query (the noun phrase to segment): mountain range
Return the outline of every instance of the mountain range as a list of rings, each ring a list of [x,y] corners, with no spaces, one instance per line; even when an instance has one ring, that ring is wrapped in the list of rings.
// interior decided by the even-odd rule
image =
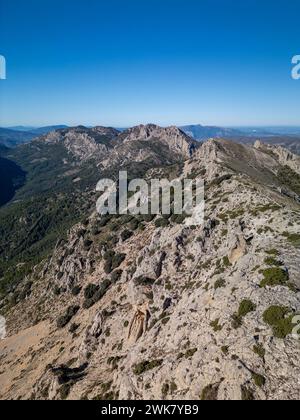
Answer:
[[[300,231],[300,157],[280,145],[256,141],[250,144],[219,138],[198,142],[176,126],[164,128],[150,123],[120,131],[107,127],[84,127],[64,128],[43,135],[26,144],[13,148],[0,147],[1,164],[5,165],[0,185],[7,185],[8,194],[0,207],[0,312],[6,321],[6,335],[0,342],[0,399],[68,400],[261,400],[298,399],[300,391],[298,380],[300,372],[299,339],[293,335],[295,317],[300,314]],[[201,225],[194,225],[187,215],[98,215],[95,206],[99,195],[94,188],[101,178],[117,179],[119,170],[128,170],[129,178],[203,179],[205,183],[205,219]]]
[[[180,127],[181,130],[191,137],[198,141],[204,141],[212,138],[255,139],[259,138],[286,137],[300,138],[300,127],[244,127],[236,128],[199,125],[188,125]],[[34,127],[18,126],[6,128],[0,128],[0,144],[1,144],[7,147],[14,147],[20,144],[28,142],[35,138],[60,129],[66,129],[69,127],[65,125],[57,125],[38,128]],[[128,130],[126,128],[118,129],[116,130],[120,132]]]
[[[57,129],[65,128],[67,126],[63,126],[50,126],[37,128],[31,127],[26,127],[20,126],[8,128],[0,128],[0,145],[3,145],[7,147],[14,147],[20,144],[26,143],[39,136],[48,133]]]

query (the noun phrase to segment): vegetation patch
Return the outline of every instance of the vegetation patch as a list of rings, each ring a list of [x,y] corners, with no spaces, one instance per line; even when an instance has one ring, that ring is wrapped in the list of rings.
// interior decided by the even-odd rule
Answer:
[[[135,282],[134,280],[136,286],[153,286],[155,280],[153,279],[145,276],[141,276],[137,278],[136,277]]]
[[[227,346],[222,346],[221,349],[222,353],[227,356],[229,353],[229,347]]]
[[[203,390],[201,394],[201,398],[199,398],[203,401],[217,401],[218,399],[218,397],[219,385],[207,385]]]
[[[127,241],[129,239],[133,236],[133,232],[129,230],[124,230],[121,234],[121,238],[123,242]]]
[[[272,327],[274,337],[281,339],[284,339],[292,333],[294,326],[293,321],[293,315],[290,315],[292,311],[289,308],[281,306],[272,306],[266,310],[263,315],[263,319],[265,323]]]
[[[232,319],[232,325],[234,329],[237,329],[242,326],[243,320],[243,318],[247,316],[249,313],[257,311],[256,310],[256,305],[250,300],[245,299],[241,302],[237,313],[233,314]]]
[[[252,378],[256,386],[260,387],[261,388],[265,385],[266,381],[265,377],[261,375],[254,372],[252,374]]]
[[[283,235],[288,241],[290,243],[294,246],[298,248],[300,247],[300,234],[294,233],[293,234],[288,232],[284,232]]]
[[[289,279],[289,275],[288,272],[281,268],[277,267],[272,267],[274,268],[270,268],[261,271],[264,277],[260,284],[260,287],[264,287],[268,286],[272,287],[279,286],[284,286],[288,283]]]
[[[245,386],[241,386],[241,397],[242,401],[254,401],[255,399],[253,391]]]
[[[262,344],[258,344],[253,347],[253,352],[263,359],[264,359],[266,352]]]
[[[279,251],[276,249],[269,249],[271,250],[267,250],[266,253],[267,254],[272,256],[277,257],[280,255]]]
[[[123,262],[125,260],[126,256],[125,254],[117,254],[113,251],[108,251],[104,256],[105,262],[104,269],[107,274],[109,274],[114,270],[120,266]]]
[[[283,266],[283,263],[281,261],[277,260],[273,257],[269,256],[271,257],[267,257],[264,261],[266,265],[275,267],[279,267]]]
[[[155,227],[158,228],[165,228],[169,226],[169,221],[167,219],[163,218],[160,218],[155,221]]]
[[[219,324],[220,320],[221,319],[216,319],[216,320],[211,322],[210,325],[212,329],[213,327],[214,332],[218,332],[222,330],[223,328],[224,327]]]
[[[300,195],[300,175],[293,170],[288,166],[284,166],[279,169],[277,176],[280,182],[286,186],[298,195]]]
[[[228,256],[225,256],[223,259],[223,263],[226,268],[227,266],[227,268],[231,266],[231,264],[229,260]]]
[[[77,313],[79,311],[80,307],[78,306],[71,306],[67,309],[66,313],[57,320],[57,327],[60,329],[64,328],[72,319]]]
[[[152,370],[159,367],[163,364],[163,360],[159,359],[161,360],[145,361],[144,361],[135,365],[133,368],[133,373],[138,376],[143,374],[148,371]]]
[[[188,359],[194,356],[194,354],[199,350],[196,348],[192,349],[189,349],[185,354],[185,358]]]
[[[90,308],[96,303],[104,296],[108,289],[111,285],[111,281],[107,279],[106,279],[98,286],[92,287],[90,284],[88,287],[88,291],[86,288],[86,295],[85,293],[86,298],[84,302],[83,307],[84,309],[88,309]]]
[[[216,281],[214,285],[214,289],[216,290],[220,288],[224,288],[226,285],[226,281],[224,279],[220,279]]]

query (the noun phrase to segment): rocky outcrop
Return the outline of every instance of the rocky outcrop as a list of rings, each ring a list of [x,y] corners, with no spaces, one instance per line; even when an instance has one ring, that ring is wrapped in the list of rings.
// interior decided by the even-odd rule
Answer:
[[[134,344],[146,333],[150,316],[149,310],[149,306],[146,302],[145,304],[138,306],[133,307],[134,315],[130,323],[129,328],[128,339],[129,343]]]
[[[194,144],[197,148],[197,142],[196,142],[182,131],[175,126],[164,128],[151,124],[147,125],[141,125],[130,129],[121,134],[120,137],[123,141],[125,143],[133,142],[138,140],[143,141],[158,140],[165,144],[172,152],[176,153],[188,158],[190,153],[190,146]]]
[[[300,159],[299,155],[294,154],[290,151],[286,149],[281,146],[276,146],[267,144],[262,142],[258,140],[257,142],[256,140],[254,147],[258,150],[265,151],[265,152],[273,154],[276,158],[281,166],[287,166],[297,173],[300,174]]]

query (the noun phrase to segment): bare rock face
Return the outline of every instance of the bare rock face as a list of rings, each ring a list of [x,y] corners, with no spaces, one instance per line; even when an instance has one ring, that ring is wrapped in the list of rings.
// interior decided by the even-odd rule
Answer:
[[[197,144],[196,142],[175,126],[171,127],[163,128],[155,125],[143,125],[132,128],[122,133],[121,137],[124,143],[127,143],[139,140],[142,141],[147,141],[156,139],[161,141],[167,145],[174,153],[180,154],[187,158],[189,157],[190,149],[190,144]]]
[[[95,352],[99,344],[99,339],[103,331],[103,327],[104,321],[103,317],[102,312],[98,312],[94,318],[92,324],[87,327],[79,352],[80,356],[80,359],[83,363],[87,361],[90,354]]]
[[[257,142],[256,140],[254,147],[258,150],[265,151],[269,153],[272,153],[277,159],[280,165],[289,167],[297,173],[300,174],[300,159],[299,155],[294,154],[290,151],[280,146],[269,145],[261,142],[258,140]]]
[[[85,127],[76,127],[74,128],[58,130],[47,135],[41,138],[43,142],[50,144],[58,144],[63,145],[72,156],[81,162],[91,160],[100,160],[106,157],[112,145],[109,142],[119,135],[118,131],[112,128],[100,127],[96,127],[89,129]]]
[[[6,335],[6,321],[4,317],[2,316],[0,316],[0,340],[4,339]]]
[[[150,318],[149,306],[146,302],[145,304],[139,306],[135,306],[134,309],[134,315],[131,321],[129,328],[128,339],[129,345],[131,344],[135,344],[147,331],[149,318]]]
[[[94,139],[90,137],[86,134],[80,134],[69,132],[64,140],[64,144],[68,151],[81,160],[87,160],[96,155],[99,156],[107,154],[108,149],[106,146],[97,144]]]

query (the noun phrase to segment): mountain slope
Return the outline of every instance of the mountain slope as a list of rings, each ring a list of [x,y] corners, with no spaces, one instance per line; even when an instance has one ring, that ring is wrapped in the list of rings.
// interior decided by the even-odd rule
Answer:
[[[299,243],[300,210],[296,184],[282,174],[288,170],[295,181],[300,179],[300,169],[297,158],[260,145],[254,148],[222,140],[212,140],[204,144],[172,174],[173,167],[151,169],[151,176],[164,170],[171,176],[206,178],[206,219],[202,226],[188,226],[183,219],[171,216],[167,219],[143,217],[117,217],[101,218],[94,213],[71,229],[67,237],[57,243],[53,254],[36,267],[33,274],[2,301],[2,312],[6,317],[9,338],[0,344],[1,363],[7,368],[0,376],[2,398],[63,399],[235,399],[260,400],[299,399],[298,377],[300,373],[299,341],[291,336],[293,317],[300,312]],[[143,139],[131,134],[124,137],[120,147],[137,142],[145,144],[149,136]]]
[[[55,131],[59,129],[67,128],[67,126],[57,125],[59,126],[50,126],[38,128],[28,128],[20,126],[9,128],[0,128],[0,145],[8,147],[15,147],[21,144],[28,143],[33,139],[45,134]]]
[[[109,178],[118,179],[119,170],[128,170],[131,178],[143,177],[148,169],[175,164],[184,160],[190,139],[182,134],[181,143],[177,147],[177,139],[170,138],[170,146],[165,138],[160,138],[127,142],[114,128],[98,127],[90,129],[83,126],[67,129],[57,130],[39,138],[26,145],[3,151],[3,158],[20,168],[26,175],[26,183],[13,194],[9,195],[6,200],[14,198],[5,208],[0,209],[0,292],[5,294],[16,286],[32,269],[34,265],[49,254],[59,239],[64,236],[69,228],[77,222],[86,218],[95,204],[95,188],[100,178]],[[16,274],[14,267],[22,263],[22,270]],[[0,181],[6,183],[4,173]]]
[[[260,137],[260,141],[263,143],[268,144],[275,146],[280,146],[286,149],[295,154],[300,155],[300,136],[296,137],[290,136],[278,136],[276,137],[272,137],[264,138]],[[241,137],[233,139],[232,137],[232,140],[237,141],[243,144],[254,145],[255,141],[256,143],[257,138],[251,138],[250,138]]]
[[[18,144],[22,144],[28,142],[33,139],[36,135],[30,132],[22,132],[17,130],[13,130],[0,127],[0,145],[2,145],[8,147],[14,147],[18,145]]]

